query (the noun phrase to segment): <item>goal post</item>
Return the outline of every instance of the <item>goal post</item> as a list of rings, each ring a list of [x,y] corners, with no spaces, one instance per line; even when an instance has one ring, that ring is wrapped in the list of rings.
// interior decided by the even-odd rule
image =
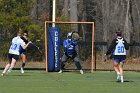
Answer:
[[[85,68],[82,69],[88,69],[92,72],[93,72],[94,66],[94,22],[59,22],[45,21],[44,27],[44,31],[45,37],[44,36],[45,52],[45,60],[46,68],[46,72],[49,72],[48,67],[50,65],[48,61],[49,60],[48,56],[49,52],[47,51],[51,49],[48,49],[48,48],[49,44],[48,46],[48,41],[50,37],[48,36],[48,32],[50,28],[51,25],[49,24],[55,24],[55,27],[60,29],[60,42],[64,40],[65,38],[66,40],[66,35],[68,32],[77,31],[80,36],[82,36],[82,40],[81,40],[82,42],[78,49],[80,53],[80,54],[83,61],[84,59],[83,64]],[[60,58],[62,55],[62,47],[60,47]],[[83,55],[87,56],[89,57],[84,57]],[[88,62],[90,67],[86,66],[88,65]],[[82,47],[84,46],[84,49],[81,48]],[[55,60],[57,58],[54,58],[54,62]],[[55,48],[53,47],[49,47],[50,48]],[[56,50],[54,49],[53,49],[54,51]],[[53,36],[52,38],[54,38]],[[81,49],[79,49],[80,47]],[[55,63],[54,64],[55,66]]]

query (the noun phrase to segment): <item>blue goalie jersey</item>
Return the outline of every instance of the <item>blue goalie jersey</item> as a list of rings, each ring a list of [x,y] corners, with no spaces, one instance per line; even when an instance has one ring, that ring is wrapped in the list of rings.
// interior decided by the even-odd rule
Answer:
[[[75,46],[76,46],[78,42],[76,41],[64,40],[63,45],[65,49],[64,48],[65,55],[69,56],[70,57],[71,57],[77,54],[77,52],[75,48]]]

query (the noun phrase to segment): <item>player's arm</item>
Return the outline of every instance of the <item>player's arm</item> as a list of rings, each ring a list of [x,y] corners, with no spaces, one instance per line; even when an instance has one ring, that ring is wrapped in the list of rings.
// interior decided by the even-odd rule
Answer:
[[[22,36],[21,35],[21,38],[26,44],[30,41],[28,39]]]
[[[114,50],[117,43],[116,44],[116,39],[114,39],[108,49],[106,53],[106,55],[107,55],[111,54]]]
[[[63,42],[63,46],[65,49],[68,45],[67,40],[64,40]]]
[[[105,62],[108,58],[108,55],[111,54],[110,58],[112,58],[112,54],[115,48],[116,44],[116,39],[114,39],[108,49],[106,53],[107,54],[104,54],[103,58]]]
[[[78,43],[78,41],[73,41],[71,44],[71,45],[76,46]]]
[[[26,45],[25,42],[22,42],[22,45],[21,45],[23,49],[26,49],[30,43],[32,43],[30,40]]]
[[[64,40],[63,42],[64,52],[66,52],[67,48],[68,45],[67,40]]]
[[[129,45],[125,39],[124,40],[124,46],[127,51],[129,49]]]

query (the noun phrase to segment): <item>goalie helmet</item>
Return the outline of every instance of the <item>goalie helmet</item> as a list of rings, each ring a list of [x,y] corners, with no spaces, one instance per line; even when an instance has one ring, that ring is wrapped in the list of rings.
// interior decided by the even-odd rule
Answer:
[[[72,36],[72,32],[70,32],[67,34],[67,38],[71,38]]]

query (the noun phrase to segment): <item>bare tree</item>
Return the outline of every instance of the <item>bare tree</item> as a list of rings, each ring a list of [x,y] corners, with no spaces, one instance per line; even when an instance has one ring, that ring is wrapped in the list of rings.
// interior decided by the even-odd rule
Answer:
[[[125,30],[124,35],[125,37],[128,42],[130,43],[130,34],[131,36],[130,31],[132,31],[131,26],[131,21],[129,20],[130,18],[130,11],[129,13],[130,9],[130,0],[127,0],[127,10],[125,20],[124,32]]]
[[[69,4],[69,0],[64,0],[64,6],[62,12],[62,16],[68,17],[69,15],[69,11],[70,7]]]
[[[108,37],[109,25],[109,12],[110,14],[109,8],[110,0],[104,0],[102,3],[102,7],[103,21],[103,39],[106,43],[108,41]],[[101,53],[105,54],[105,53],[107,49],[107,47],[105,46],[103,46],[103,52]]]
[[[78,20],[78,15],[77,12],[78,14],[77,7],[77,0],[70,0],[70,21],[75,22],[79,21]],[[78,31],[78,25],[76,24],[75,23],[72,27],[72,28],[74,31]]]

